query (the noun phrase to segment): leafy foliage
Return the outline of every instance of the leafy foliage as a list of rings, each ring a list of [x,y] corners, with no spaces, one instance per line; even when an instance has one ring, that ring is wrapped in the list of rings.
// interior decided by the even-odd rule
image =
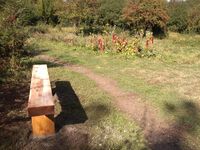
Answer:
[[[187,0],[189,1],[177,2],[169,3],[168,8],[168,12],[170,16],[170,19],[168,23],[169,29],[176,32],[183,33],[200,33],[200,9],[199,0]]]
[[[66,2],[61,2],[62,6],[61,5],[57,5],[57,6],[58,13],[60,17],[62,22],[64,22],[64,20],[68,21],[69,24],[73,24],[80,25],[84,23],[87,24],[92,24],[96,15],[96,13],[98,6],[98,1],[96,0],[69,0]],[[60,9],[64,11],[59,11],[58,9]]]
[[[9,0],[11,1],[7,1],[1,11],[0,16],[1,14],[0,27],[0,67],[1,75],[4,75],[13,74],[14,70],[18,68],[20,64],[20,57],[25,54],[25,52],[23,48],[27,35],[24,30],[20,23],[20,18],[22,11],[23,13],[23,8],[21,7],[21,3],[17,1],[15,1]]]
[[[181,33],[186,31],[188,26],[188,19],[187,10],[187,6],[186,4],[181,2],[182,3],[178,3],[172,4],[170,2],[168,10],[170,17],[170,19],[168,23],[169,29],[172,31],[179,32]]]
[[[197,6],[191,7],[193,8],[189,10],[188,15],[189,16],[188,23],[188,28],[189,32],[193,32],[198,33],[200,34],[200,4],[195,5]]]
[[[123,17],[126,22],[131,30],[134,30],[138,31],[142,29],[144,30],[144,36],[147,30],[149,30],[153,31],[154,35],[161,33],[162,34],[166,34],[166,28],[167,28],[166,24],[169,18],[166,11],[165,10],[164,4],[162,0],[150,0],[152,1],[146,0],[130,0],[127,4],[123,11]]]
[[[57,21],[57,17],[53,14],[55,13],[54,8],[54,0],[39,0],[35,3],[36,11],[38,15],[44,22],[48,24],[51,23],[56,23]]]
[[[125,0],[100,0],[100,5],[101,3],[99,10],[99,23],[103,25],[104,25],[108,24],[113,26],[115,25],[121,27],[123,27],[123,22],[121,17],[122,13],[122,10],[125,4]]]
[[[103,33],[103,30],[105,30],[106,26],[115,26],[119,27],[123,29],[128,29],[132,31],[137,30],[144,29],[145,31],[149,29],[152,30],[156,34],[160,33],[165,34],[167,30],[166,24],[168,19],[168,16],[165,10],[165,3],[161,0],[147,1],[149,0],[131,1],[130,0],[127,4],[127,0],[73,0],[69,0],[66,2],[57,2],[57,6],[56,10],[58,10],[58,15],[61,19],[61,23],[68,25],[72,24],[81,27],[83,32],[87,34],[92,33]]]

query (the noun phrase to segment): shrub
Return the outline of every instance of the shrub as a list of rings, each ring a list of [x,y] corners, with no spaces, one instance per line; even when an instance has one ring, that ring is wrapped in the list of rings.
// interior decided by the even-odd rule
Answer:
[[[188,19],[188,31],[190,32],[194,32],[200,34],[200,4],[197,5],[193,7],[193,8],[189,10],[188,15],[189,16]]]
[[[24,8],[23,12],[22,13],[21,12],[19,16],[20,20],[19,18],[19,23],[24,26],[29,25],[36,25],[40,18],[39,19],[39,15],[38,17],[33,10],[34,10],[33,6],[32,8]]]
[[[123,11],[123,18],[127,25],[128,25],[130,30],[135,31],[133,30],[139,31],[142,29],[144,32],[144,36],[146,36],[146,31],[149,30],[153,31],[154,36],[158,34],[161,34],[166,35],[167,27],[167,22],[169,18],[167,13],[165,9],[165,3],[161,0],[150,0],[152,1],[146,0],[130,0],[125,7]]]
[[[84,35],[97,34],[102,34],[104,30],[104,27],[103,26],[95,25],[84,25],[80,27],[79,28],[78,34],[79,33],[80,33]]]
[[[171,31],[173,31],[181,33],[186,32],[188,25],[188,16],[187,7],[185,3],[179,2],[180,3],[172,4],[170,2],[168,10],[169,11],[170,19],[168,23],[168,26]]]
[[[37,24],[39,25],[29,27],[29,31],[27,32],[32,33],[42,33],[43,34],[48,32],[48,26],[42,23]]]
[[[168,26],[171,31],[173,31],[181,33],[200,33],[200,13],[200,9],[199,0],[189,0],[187,1],[179,1],[171,3],[169,3],[168,10],[169,16],[170,14],[170,19],[168,23]]]
[[[124,27],[123,26],[123,22],[121,17],[123,8],[124,8],[125,2],[125,0],[100,0],[100,5],[98,13],[99,13],[98,16],[99,23],[101,23],[101,25],[105,25],[108,24],[112,26]]]
[[[18,20],[20,15],[19,16],[20,9],[21,11],[20,5],[19,3],[11,0],[12,1],[7,1],[0,13],[1,18],[0,23],[0,69],[1,67],[0,74],[3,75],[7,75],[8,78],[10,76],[8,75],[13,75],[15,69],[19,68],[20,64],[20,60],[21,56],[25,55],[26,51],[23,48],[28,34],[25,32],[23,27],[21,27]]]

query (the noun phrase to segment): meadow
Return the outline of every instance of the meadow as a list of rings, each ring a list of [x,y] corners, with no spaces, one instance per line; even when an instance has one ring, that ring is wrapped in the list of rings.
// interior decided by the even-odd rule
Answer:
[[[131,92],[137,94],[137,98],[142,102],[146,102],[157,110],[160,118],[163,118],[181,127],[183,136],[180,141],[179,145],[181,149],[199,149],[200,122],[199,121],[199,102],[200,98],[199,93],[200,89],[199,85],[200,79],[200,60],[199,62],[200,54],[200,35],[187,35],[170,32],[168,37],[165,39],[155,39],[153,47],[156,52],[156,57],[146,57],[142,58],[134,56],[130,57],[121,53],[117,53],[112,51],[99,52],[98,50],[88,46],[89,37],[80,36],[76,35],[73,28],[65,28],[61,29],[57,28],[49,28],[45,34],[38,33],[28,40],[29,43],[43,55],[47,55],[55,58],[61,60],[66,63],[80,65],[89,68],[97,74],[107,77],[116,81],[118,86],[125,92]],[[81,81],[81,83],[89,92],[91,89],[88,84]],[[50,68],[50,74],[51,78],[55,78],[56,74],[52,72],[54,70]],[[76,80],[76,76],[72,76],[68,81]],[[125,33],[120,33],[127,36],[127,38],[132,38]],[[94,94],[89,94],[88,97],[93,97]],[[86,92],[80,90],[80,94]],[[125,115],[125,118],[130,118]],[[66,79],[68,76],[66,72]]]
[[[84,36],[76,33],[75,27],[62,28],[58,27],[43,26],[38,28],[26,42],[26,47],[28,51],[33,57],[24,58],[22,62],[26,67],[23,73],[26,77],[19,81],[24,84],[19,86],[19,89],[23,87],[23,92],[16,92],[22,90],[17,90],[13,95],[18,96],[23,101],[18,103],[20,107],[18,105],[12,106],[7,103],[8,109],[5,113],[7,120],[2,120],[0,140],[2,144],[0,149],[21,149],[40,148],[46,144],[49,149],[70,147],[64,143],[62,147],[51,138],[44,141],[37,141],[37,145],[28,138],[31,132],[30,121],[26,113],[26,103],[28,96],[31,69],[33,64],[47,64],[48,66],[52,88],[56,102],[56,108],[55,121],[57,130],[57,134],[62,144],[62,139],[65,128],[76,128],[78,132],[76,139],[83,134],[87,136],[87,142],[83,144],[88,149],[132,149],[136,150],[151,149],[158,149],[167,145],[171,145],[175,149],[192,149],[199,150],[200,128],[200,113],[199,102],[200,98],[199,94],[200,70],[200,35],[187,35],[171,32],[167,38],[163,39],[154,38],[154,44],[150,47],[155,55],[147,55],[143,57],[133,54],[112,50],[112,34],[94,35]],[[144,127],[128,113],[119,107],[115,100],[117,98],[103,88],[94,80],[87,76],[87,72],[85,73],[78,72],[66,67],[72,65],[86,68],[91,72],[97,76],[115,81],[121,92],[135,95],[134,100],[154,109],[157,114],[155,116],[147,113],[145,117],[157,117],[169,124],[172,129],[179,132],[177,135],[169,135],[173,137],[171,141],[163,139],[161,142],[150,144],[144,132]],[[93,42],[99,36],[107,41],[107,48],[103,52],[98,49],[98,42]],[[125,32],[116,32],[118,36],[131,40],[134,38]],[[146,39],[142,39],[140,44],[145,46]],[[64,102],[69,99],[73,102],[69,105]],[[64,114],[64,119],[59,117]],[[78,140],[75,144],[81,144]],[[62,62],[57,64],[56,60]],[[24,127],[19,131],[19,127]],[[43,59],[44,56],[49,59]]]
[[[182,1],[178,0],[83,0],[22,0],[18,1],[10,0],[0,2],[0,150],[11,150],[15,149],[32,150],[39,150],[43,149],[50,150],[124,150],[200,150],[200,143],[200,67],[200,10],[199,0]],[[29,85],[39,78],[31,78],[32,67],[36,64],[47,64],[51,84],[48,91],[50,99],[53,93],[55,115],[50,117],[52,133],[55,125],[56,134],[42,138],[34,138],[34,120],[28,115],[29,111],[31,93],[35,88]],[[36,90],[36,94],[41,97],[41,92],[45,94],[46,101],[46,90]],[[37,82],[36,89],[40,83],[44,86],[41,82]],[[34,97],[33,101],[40,102]],[[39,70],[37,74],[41,75]]]

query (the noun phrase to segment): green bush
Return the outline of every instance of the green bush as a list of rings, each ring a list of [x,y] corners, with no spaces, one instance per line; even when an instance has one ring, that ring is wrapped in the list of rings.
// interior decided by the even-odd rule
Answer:
[[[200,34],[200,9],[199,0],[189,0],[189,1],[169,3],[168,8],[168,12],[170,16],[170,19],[168,23],[168,26],[171,31],[179,32],[180,33],[196,33]]]
[[[146,36],[146,31],[150,30],[151,31],[152,31],[154,35],[158,35],[163,34],[161,35],[165,36],[167,32],[167,22],[169,18],[169,17],[166,10],[164,1],[160,0],[131,0],[133,1],[129,1],[123,10],[123,19],[126,23],[130,30],[138,32],[139,31],[142,29],[144,31],[144,35],[142,36]]]
[[[188,23],[188,31],[190,32],[194,32],[200,34],[200,4],[197,5],[193,7],[193,8],[189,10],[188,15],[189,16]]]
[[[108,24],[112,26],[116,26],[121,27],[123,28],[123,24],[124,24],[122,20],[122,10],[124,7],[126,0],[100,0],[100,4],[101,4],[98,11],[99,15],[98,13],[98,18],[97,18],[99,22],[99,24],[105,25]]]
[[[13,76],[17,73],[20,66],[20,60],[22,56],[25,56],[26,52],[23,48],[24,46],[25,41],[27,37],[27,35],[23,30],[16,28],[18,27],[12,26],[8,27],[2,26],[0,29],[0,70],[1,78],[9,78],[11,75],[13,79],[15,77]]]
[[[84,25],[81,27],[79,27],[79,29],[78,33],[80,33],[84,35],[97,34],[102,34],[104,30],[104,27],[103,26],[93,25]]]
[[[168,9],[170,17],[170,19],[168,23],[168,26],[169,30],[181,33],[186,32],[188,27],[188,16],[187,7],[185,3],[179,3],[175,4],[170,4]]]
[[[0,72],[1,76],[0,80],[2,80],[3,75],[7,77],[14,76],[12,75],[18,71],[16,71],[20,66],[20,58],[26,54],[26,52],[23,47],[28,36],[24,29],[19,22],[21,10],[22,10],[19,3],[11,0],[12,1],[7,1],[3,8],[1,9],[0,16],[1,16],[0,23]]]
[[[27,37],[27,34],[23,32],[20,27],[18,30],[18,28],[14,26],[10,26],[4,27],[4,26],[0,28],[0,56],[1,58],[10,57],[13,55],[19,55],[23,54],[23,49],[22,49],[24,45],[25,41]]]
[[[19,15],[19,20],[18,20],[20,24],[25,26],[28,25],[36,25],[39,20],[40,20],[39,16],[37,16],[33,10],[35,8],[30,9],[32,8],[24,8],[23,12]]]
[[[36,26],[32,26],[28,28],[30,29],[28,31],[30,34],[35,33],[39,33],[43,34],[48,32],[48,25],[41,23],[37,24]]]

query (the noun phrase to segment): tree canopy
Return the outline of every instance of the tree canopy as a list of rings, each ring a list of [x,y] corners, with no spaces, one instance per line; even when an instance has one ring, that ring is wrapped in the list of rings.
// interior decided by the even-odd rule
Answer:
[[[166,32],[166,28],[167,28],[166,24],[169,18],[169,17],[165,9],[164,4],[162,0],[150,0],[152,1],[146,0],[130,0],[125,7],[123,11],[123,17],[125,21],[129,26],[131,28],[137,30],[143,29],[145,31],[149,29],[155,33],[158,33],[155,31],[162,31],[163,33]]]

